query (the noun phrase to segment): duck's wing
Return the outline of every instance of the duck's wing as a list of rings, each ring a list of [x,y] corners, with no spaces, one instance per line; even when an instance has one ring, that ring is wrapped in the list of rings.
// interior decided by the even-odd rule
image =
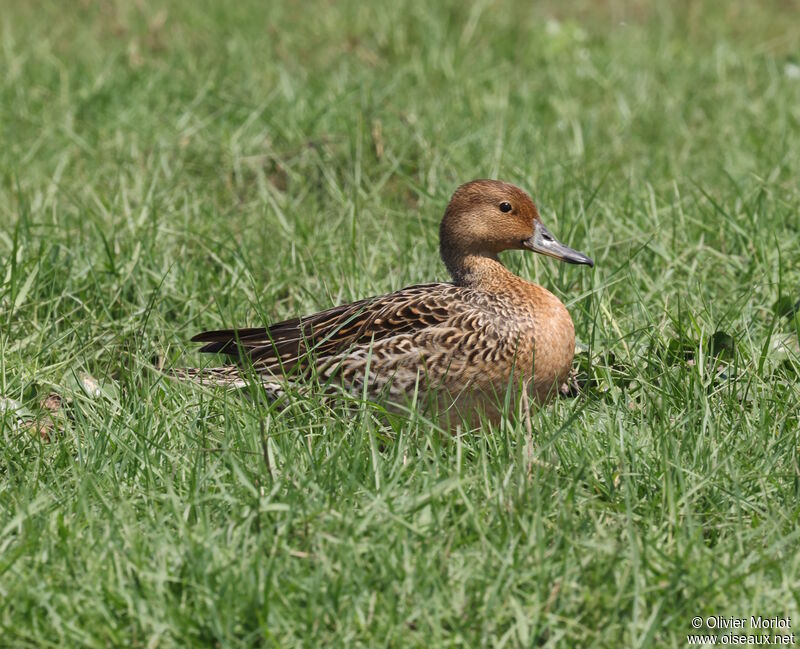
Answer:
[[[277,323],[267,328],[232,329],[203,332],[193,337],[191,341],[207,343],[199,351],[226,354],[239,362],[252,363],[254,367],[278,374],[305,369],[313,359],[322,361],[360,345],[368,346],[386,338],[448,324],[453,319],[463,315],[467,306],[461,293],[470,290],[445,283],[436,283],[411,286],[392,293],[339,306],[314,314]]]

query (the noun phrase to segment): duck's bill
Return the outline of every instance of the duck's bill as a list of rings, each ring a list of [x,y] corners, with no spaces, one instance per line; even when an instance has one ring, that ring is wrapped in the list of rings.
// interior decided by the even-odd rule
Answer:
[[[534,230],[534,234],[529,238],[523,241],[523,246],[532,251],[570,263],[587,265],[593,267],[594,263],[592,259],[580,252],[573,249],[558,241],[541,223],[537,221]]]

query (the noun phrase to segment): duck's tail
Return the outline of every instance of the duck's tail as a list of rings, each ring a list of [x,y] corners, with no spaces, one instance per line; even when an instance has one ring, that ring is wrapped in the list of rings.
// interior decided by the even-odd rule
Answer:
[[[166,375],[180,381],[195,383],[206,386],[217,386],[232,389],[242,389],[253,385],[254,380],[235,366],[224,366],[220,367],[200,368],[177,368],[166,371]],[[255,377],[256,382],[260,383],[265,392],[268,399],[276,400],[285,395],[286,386],[272,378],[261,378]]]

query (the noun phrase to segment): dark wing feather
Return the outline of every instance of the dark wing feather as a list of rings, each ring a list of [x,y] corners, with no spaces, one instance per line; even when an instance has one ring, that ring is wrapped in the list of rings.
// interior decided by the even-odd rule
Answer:
[[[458,289],[451,284],[427,284],[412,286],[393,293],[331,308],[314,314],[277,323],[267,328],[248,328],[203,332],[193,337],[191,341],[207,343],[199,351],[226,354],[241,362],[248,362],[275,372],[288,372],[306,367],[310,355],[320,359],[341,352],[360,343],[366,344],[391,336],[435,325],[445,321],[452,315],[447,307],[448,299],[434,299]]]

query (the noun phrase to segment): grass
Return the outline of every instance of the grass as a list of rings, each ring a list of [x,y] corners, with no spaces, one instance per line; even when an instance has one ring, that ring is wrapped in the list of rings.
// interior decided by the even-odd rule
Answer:
[[[0,19],[0,388],[0,645],[18,647],[328,646],[685,647],[692,616],[789,616],[800,626],[800,510],[798,348],[800,161],[800,28],[794,3],[495,2],[409,3],[238,2],[74,2],[5,3]],[[436,253],[437,223],[451,191],[464,180],[489,176],[513,181],[532,191],[552,232],[596,259],[594,271],[519,253],[505,256],[510,268],[551,288],[567,302],[586,352],[579,357],[584,390],[533,414],[533,457],[524,425],[513,417],[494,429],[450,439],[419,418],[387,430],[367,403],[346,414],[302,395],[283,414],[232,395],[166,382],[149,368],[156,355],[177,366],[203,362],[185,341],[199,329],[269,322],[445,275]]]

